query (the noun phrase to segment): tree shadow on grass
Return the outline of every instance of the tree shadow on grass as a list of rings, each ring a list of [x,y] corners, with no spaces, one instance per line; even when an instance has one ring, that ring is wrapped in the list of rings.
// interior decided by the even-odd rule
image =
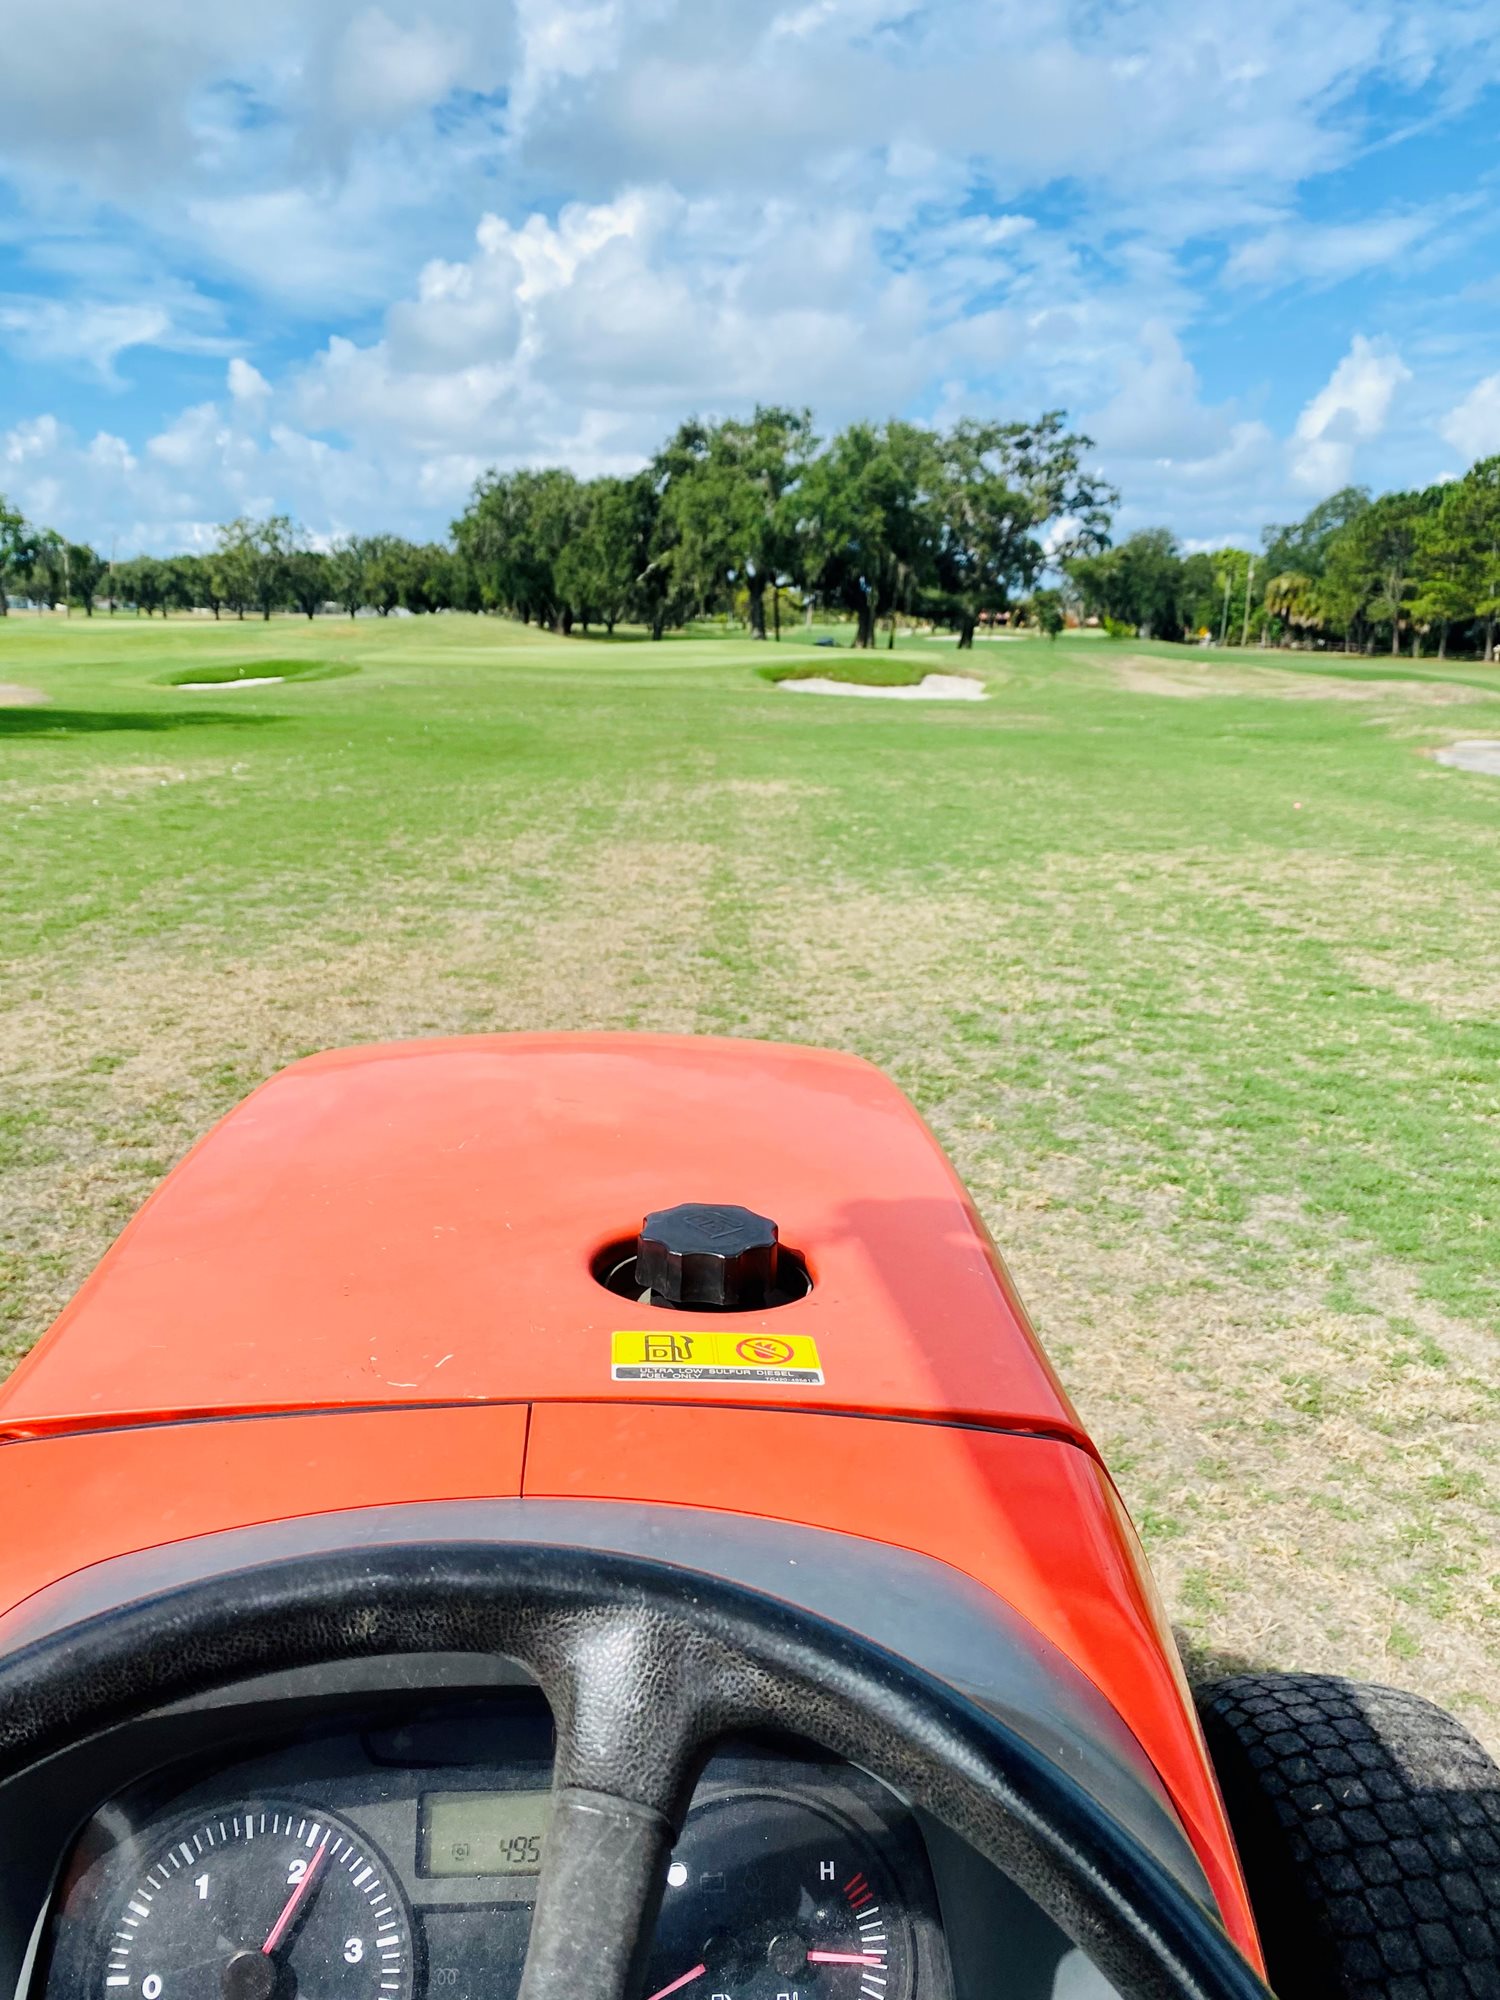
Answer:
[[[283,722],[287,717],[198,709],[180,711],[86,710],[34,705],[0,708],[0,737],[58,737],[118,732],[155,733],[207,727],[256,727]]]

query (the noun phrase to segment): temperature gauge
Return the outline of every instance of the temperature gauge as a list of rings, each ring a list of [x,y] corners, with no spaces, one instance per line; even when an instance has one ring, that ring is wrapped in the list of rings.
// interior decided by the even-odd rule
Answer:
[[[695,1810],[672,1856],[646,1986],[650,2000],[873,2000],[910,2000],[914,1960],[908,1898],[869,1843],[840,1817],[804,1803],[769,1794],[742,1794]]]

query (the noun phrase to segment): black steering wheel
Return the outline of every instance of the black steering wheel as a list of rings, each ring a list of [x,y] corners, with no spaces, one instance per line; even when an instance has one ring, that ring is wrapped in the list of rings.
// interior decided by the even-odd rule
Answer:
[[[406,1543],[268,1562],[193,1581],[61,1627],[0,1661],[0,1782],[47,1756],[164,1703],[250,1675],[367,1656],[451,1652],[506,1656],[531,1672],[551,1704],[558,1735],[553,1810],[519,2000],[637,2000],[671,1848],[699,1768],[716,1739],[759,1727],[795,1734],[875,1774],[1013,1878],[1131,2000],[1267,2000],[1267,1990],[1213,1919],[1064,1773],[1003,1722],[909,1662],[831,1623],[739,1585],[654,1560],[569,1547],[471,1542]]]

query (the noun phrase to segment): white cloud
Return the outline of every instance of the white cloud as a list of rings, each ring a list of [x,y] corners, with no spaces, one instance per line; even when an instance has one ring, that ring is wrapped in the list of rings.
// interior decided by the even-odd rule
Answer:
[[[1347,101],[1374,78],[1408,83],[1411,55],[1388,11],[1359,0],[1326,0],[1317,8],[1276,0],[1249,11],[1222,0],[1153,0],[1152,6],[1101,9],[1085,0],[945,0],[941,7],[840,0],[777,7],[764,0],[685,0],[563,8],[535,0],[526,13],[560,20],[568,53],[540,88],[527,70],[516,111],[523,158],[575,192],[598,197],[623,182],[692,177],[700,186],[781,188],[905,148],[965,160],[1000,193],[1066,174],[1118,210],[1150,194],[1154,227],[1171,232],[1174,214],[1211,202],[1220,227],[1249,207],[1263,214],[1304,177],[1353,158],[1363,135]],[[1494,48],[1498,23],[1451,0],[1428,0],[1427,70],[1448,75]]]
[[[1307,493],[1322,497],[1350,482],[1356,447],[1379,436],[1385,428],[1393,398],[1412,373],[1393,349],[1358,334],[1326,384],[1307,404],[1298,418],[1290,447],[1290,469],[1294,482]]]
[[[1394,266],[1400,260],[1409,271],[1416,253],[1433,249],[1436,236],[1475,203],[1442,201],[1421,209],[1389,213],[1342,223],[1314,225],[1298,221],[1284,222],[1245,241],[1229,257],[1225,273],[1228,282],[1267,286],[1301,280],[1327,285],[1375,268]]]
[[[1443,437],[1462,457],[1466,464],[1500,452],[1500,372],[1483,378],[1437,425]]]
[[[780,229],[777,216],[689,202],[668,190],[632,190],[610,204],[567,206],[554,222],[534,214],[519,228],[487,215],[471,259],[427,265],[414,297],[391,307],[381,339],[365,346],[337,336],[290,389],[290,405],[303,429],[341,433],[361,446],[394,440],[435,461],[479,451],[515,461],[560,454],[586,470],[633,468],[690,408],[725,410],[763,401],[810,402],[824,419],[901,405],[920,387],[924,300],[919,285],[880,266],[867,225],[838,212],[820,230],[805,217]],[[748,273],[785,254],[787,285],[765,285]]]
[[[1107,455],[1129,459],[1202,460],[1222,450],[1229,439],[1232,419],[1228,411],[1208,409],[1200,400],[1198,376],[1170,325],[1153,319],[1142,327],[1138,352],[1122,355],[1118,369],[1119,388],[1111,402],[1085,419],[1085,426]]]
[[[325,149],[330,131],[375,131],[441,103],[456,84],[484,92],[505,81],[511,45],[510,7],[455,0],[389,0],[381,7],[350,0],[257,0],[255,7],[204,5],[201,0],[135,0],[126,13],[112,0],[53,0],[40,33],[8,36],[0,83],[0,154],[14,170],[45,174],[110,198],[176,191],[249,166],[280,149],[311,155]]]
[[[371,494],[392,488],[395,469],[275,423],[265,430],[245,425],[239,406],[204,403],[184,410],[137,452],[118,436],[102,431],[85,440],[51,414],[27,421],[0,435],[0,488],[34,520],[61,523],[69,533],[124,556],[143,550],[162,552],[209,545],[215,523],[276,508],[290,511],[322,536],[367,522]],[[421,530],[420,511],[406,497],[402,505],[379,504],[379,520],[414,533]]]
[[[23,360],[81,363],[107,380],[117,380],[114,364],[120,354],[133,347],[163,344],[172,332],[171,316],[161,307],[150,303],[74,304],[53,298],[13,298],[0,303],[0,339]]]
[[[383,9],[375,6],[349,20],[336,42],[328,87],[331,107],[346,126],[394,125],[441,102],[465,78],[471,39],[453,26],[439,27],[424,19],[406,27],[392,21]]]
[[[271,395],[271,385],[256,368],[241,357],[237,356],[231,359],[227,372],[227,388],[232,399],[238,404],[253,405],[263,401]]]
[[[85,370],[112,386],[119,386],[118,359],[129,350],[152,347],[174,352],[216,355],[225,351],[214,308],[190,288],[169,281],[151,287],[148,296],[70,299],[32,294],[0,295],[0,343],[24,363]]]

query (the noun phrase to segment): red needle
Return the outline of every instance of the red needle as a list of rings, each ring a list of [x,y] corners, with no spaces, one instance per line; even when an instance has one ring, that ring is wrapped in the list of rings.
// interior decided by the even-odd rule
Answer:
[[[706,1963],[700,1963],[693,1968],[657,1991],[648,2000],[665,2000],[667,1996],[675,1993],[706,1973],[707,1969]]]
[[[328,1851],[331,1835],[325,1834],[309,1865],[293,1890],[261,1949],[263,1955],[270,1956],[280,1944],[316,1877]]]
[[[816,1964],[849,1965],[881,1966],[886,1962],[881,1955],[870,1953],[845,1953],[809,1950],[807,1954],[808,1962]]]

